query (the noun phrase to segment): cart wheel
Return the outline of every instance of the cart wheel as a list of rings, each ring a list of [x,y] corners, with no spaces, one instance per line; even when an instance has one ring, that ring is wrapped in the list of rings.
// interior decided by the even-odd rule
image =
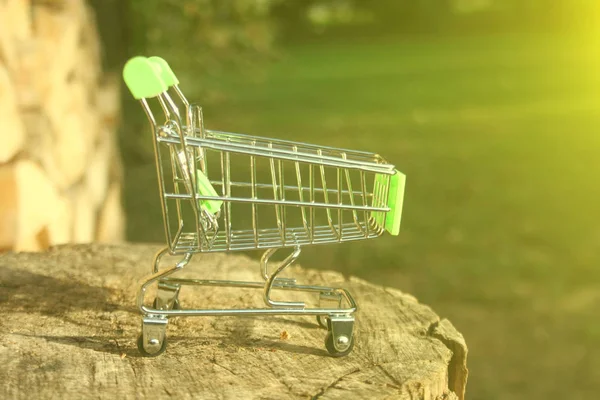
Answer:
[[[180,304],[178,299],[177,298],[174,302],[172,309],[173,310],[179,310],[181,309]],[[153,308],[158,309],[158,298],[155,298],[155,299],[153,303]]]
[[[327,325],[328,318],[327,316],[321,315],[317,315],[316,318],[318,324],[321,328],[328,329],[328,323]]]
[[[167,341],[166,336],[163,338],[162,344],[159,350],[153,353],[150,353],[145,350],[143,340],[143,334],[140,334],[137,340],[137,346],[140,353],[145,357],[155,357],[163,353],[166,349],[167,345]]]
[[[334,338],[332,333],[328,332],[325,338],[325,346],[329,354],[333,357],[343,357],[349,354],[352,350],[354,346],[354,339],[352,336],[350,339],[346,349],[342,351],[336,350],[334,343]],[[342,336],[337,340],[343,340],[342,338],[348,340],[346,336]]]

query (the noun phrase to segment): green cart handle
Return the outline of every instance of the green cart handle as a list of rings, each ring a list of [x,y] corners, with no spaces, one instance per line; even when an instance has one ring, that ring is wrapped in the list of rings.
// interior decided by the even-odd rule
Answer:
[[[155,56],[147,58],[139,56],[131,59],[126,63],[123,72],[123,78],[132,94],[138,100],[155,97],[167,91],[170,87],[178,85],[179,81],[166,61],[160,57]],[[219,196],[207,177],[203,174],[201,170],[197,170],[196,175],[196,185],[197,191],[200,195],[214,197]],[[199,200],[199,206],[210,213],[215,214],[219,211],[222,205],[223,201],[206,199],[208,200]]]
[[[376,222],[385,228],[390,234],[395,236],[399,234],[400,230],[404,196],[406,177],[405,175],[397,170],[396,169],[391,177],[381,174],[377,174],[375,178],[376,182],[376,185],[384,186],[389,178],[389,190],[387,202],[387,206],[391,209],[388,213],[373,212]]]
[[[147,98],[153,98],[168,90],[168,86],[161,77],[162,69],[156,63],[145,57],[140,56],[136,56],[127,61],[123,69],[123,78],[127,86],[135,99],[139,100]]]
[[[126,84],[134,97],[139,100],[145,98],[150,98],[155,97],[166,91],[171,87],[179,84],[179,80],[173,72],[169,65],[163,58],[155,56],[147,58],[142,56],[138,56],[130,59],[125,65],[123,71],[123,77]]]
[[[148,58],[157,68],[160,76],[163,81],[167,86],[167,87],[171,87],[179,84],[179,80],[173,72],[169,65],[163,58],[157,56],[153,56]]]

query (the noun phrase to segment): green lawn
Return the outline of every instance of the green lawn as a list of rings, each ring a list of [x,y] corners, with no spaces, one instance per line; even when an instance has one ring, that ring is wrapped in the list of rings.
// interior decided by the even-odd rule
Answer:
[[[578,38],[525,38],[516,36],[469,39],[313,44],[286,49],[282,60],[267,66],[260,79],[231,73],[213,85],[223,93],[203,110],[209,128],[378,152],[408,175],[401,236],[347,244],[306,248],[300,262],[307,267],[335,269],[408,291],[449,319],[464,333],[470,349],[468,394],[470,399],[594,399],[600,389],[600,324],[597,311],[600,306],[600,157],[600,52],[595,44]],[[154,168],[140,163],[126,167],[126,204],[129,221],[129,237],[134,240],[162,241]],[[182,88],[191,87],[191,80],[183,79]]]

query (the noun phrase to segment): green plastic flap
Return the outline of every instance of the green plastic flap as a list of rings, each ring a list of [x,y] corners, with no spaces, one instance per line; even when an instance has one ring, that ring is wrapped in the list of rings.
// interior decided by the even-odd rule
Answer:
[[[145,98],[155,97],[169,89],[159,75],[157,69],[152,62],[145,57],[138,56],[130,59],[125,65],[123,69],[123,78],[134,98],[139,100]]]
[[[375,217],[377,222],[384,225],[384,227],[391,235],[398,235],[400,231],[401,220],[403,204],[406,176],[395,169],[395,174],[390,177],[388,198],[387,205],[390,209],[390,211],[386,213],[379,213]],[[380,174],[375,177],[376,185],[384,185],[389,177]]]
[[[179,81],[167,62],[161,57],[153,56],[148,59],[158,67],[160,76],[165,84],[169,87],[179,84]]]
[[[219,196],[207,177],[201,170],[197,170],[196,173],[197,190],[199,195],[206,196],[219,197]],[[209,200],[203,199],[199,201],[199,206],[212,214],[216,214],[220,209],[222,205],[223,201],[221,200]]]

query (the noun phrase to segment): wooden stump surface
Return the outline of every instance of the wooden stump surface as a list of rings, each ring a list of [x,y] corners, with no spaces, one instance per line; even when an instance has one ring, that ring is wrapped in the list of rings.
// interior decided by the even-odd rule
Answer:
[[[319,327],[313,316],[229,317],[203,317],[171,318],[167,329],[168,349],[157,358],[141,358],[135,345],[141,328],[141,317],[134,303],[140,280],[149,274],[153,257],[160,246],[124,244],[120,245],[65,245],[40,253],[0,253],[0,399],[81,398],[131,399],[140,398],[273,399],[463,399],[467,375],[466,363],[467,347],[462,336],[449,321],[440,318],[428,307],[398,290],[377,286],[356,278],[345,279],[338,273],[293,267],[283,275],[296,277],[300,283],[338,285],[349,288],[359,304],[355,329],[356,344],[352,354],[343,358],[329,358],[323,343],[326,331]],[[257,261],[239,255],[210,254],[196,255],[181,276],[255,280],[259,278]],[[254,289],[196,288],[184,287],[180,295],[182,307],[263,307],[261,291]],[[285,292],[285,300],[301,299],[316,305],[314,296]]]

